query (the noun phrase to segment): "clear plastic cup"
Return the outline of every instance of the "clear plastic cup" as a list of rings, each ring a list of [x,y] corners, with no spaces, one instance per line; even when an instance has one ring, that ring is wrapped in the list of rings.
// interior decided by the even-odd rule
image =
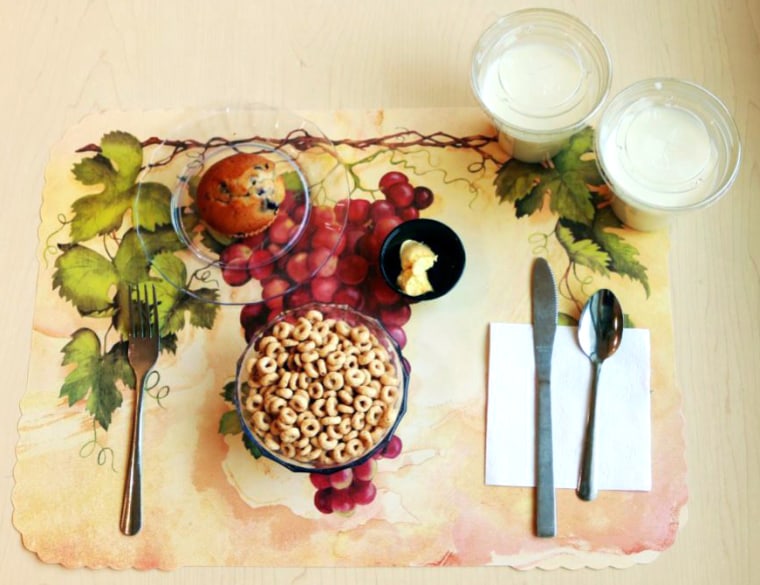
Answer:
[[[596,132],[595,147],[599,169],[614,194],[612,207],[619,219],[632,228],[644,231],[652,231],[666,227],[676,215],[708,206],[716,201],[730,188],[738,172],[741,156],[741,145],[737,129],[726,106],[709,91],[693,83],[670,78],[654,78],[640,81],[626,88],[612,99],[602,112]]]
[[[577,18],[559,11],[547,9],[526,9],[503,16],[482,34],[474,50],[471,69],[471,83],[475,96],[499,132],[499,142],[509,155],[524,162],[538,162],[550,159],[566,144],[569,138],[590,122],[606,98],[611,82],[611,62],[605,46],[596,34]]]

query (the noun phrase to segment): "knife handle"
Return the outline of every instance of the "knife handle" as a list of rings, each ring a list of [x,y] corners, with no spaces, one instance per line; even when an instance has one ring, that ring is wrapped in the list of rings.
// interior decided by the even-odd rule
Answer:
[[[550,392],[550,381],[539,381],[537,396],[537,460],[536,464],[537,480],[536,484],[537,494],[536,532],[539,537],[552,537],[556,535],[556,509],[553,468],[552,427]]]

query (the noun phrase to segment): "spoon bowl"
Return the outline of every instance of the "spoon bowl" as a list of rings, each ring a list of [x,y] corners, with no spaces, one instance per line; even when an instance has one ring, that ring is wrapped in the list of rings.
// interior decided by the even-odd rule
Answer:
[[[600,289],[590,297],[580,315],[578,327],[578,343],[593,365],[592,384],[586,426],[581,467],[577,493],[582,500],[591,501],[596,497],[597,493],[594,477],[594,435],[597,401],[597,390],[603,362],[616,352],[622,340],[624,324],[622,307],[613,292],[607,289]]]

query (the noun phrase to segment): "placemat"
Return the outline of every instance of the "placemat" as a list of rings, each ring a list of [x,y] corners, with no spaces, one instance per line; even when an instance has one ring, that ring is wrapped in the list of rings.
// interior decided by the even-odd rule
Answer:
[[[401,171],[412,185],[428,187],[434,196],[410,214],[444,221],[460,235],[467,253],[466,270],[454,290],[438,300],[415,303],[399,323],[405,357],[411,366],[408,412],[397,430],[401,451],[379,459],[373,481],[377,493],[372,502],[346,514],[323,514],[314,505],[315,488],[307,475],[292,473],[250,453],[234,423],[227,390],[245,342],[241,305],[213,306],[191,297],[178,310],[170,346],[163,350],[151,379],[144,420],[144,526],[136,537],[123,536],[118,528],[134,392],[128,387],[122,341],[113,321],[118,284],[142,251],[130,243],[135,188],[159,144],[197,111],[108,112],[92,115],[70,130],[51,151],[42,200],[38,255],[39,269],[27,389],[22,400],[13,497],[14,521],[26,547],[43,561],[68,567],[173,568],[184,566],[401,566],[624,567],[651,560],[672,545],[686,515],[687,490],[680,392],[675,381],[666,232],[642,233],[623,228],[609,210],[609,195],[595,169],[590,128],[582,132],[547,166],[509,162],[496,143],[493,130],[477,108],[302,112],[336,144],[352,198],[382,199],[378,182],[387,171]],[[546,540],[533,536],[533,489],[486,486],[484,478],[488,323],[495,322],[530,323],[529,275],[534,258],[547,256],[560,286],[560,323],[573,324],[587,296],[597,288],[612,288],[622,301],[629,324],[652,332],[652,492],[604,492],[592,503],[581,502],[571,490],[558,490],[558,537]],[[168,182],[176,180],[175,155],[207,147],[209,136],[176,135],[174,154],[159,162]],[[214,279],[197,276],[199,288],[214,289]],[[228,143],[239,137],[219,134],[213,139]]]

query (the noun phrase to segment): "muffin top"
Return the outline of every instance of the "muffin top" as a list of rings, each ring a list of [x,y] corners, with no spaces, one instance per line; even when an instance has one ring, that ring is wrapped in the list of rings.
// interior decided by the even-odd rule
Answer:
[[[259,233],[265,229],[273,222],[285,193],[283,181],[276,173],[274,163],[261,155],[255,154],[240,153],[225,158],[212,165],[202,176],[198,187],[196,199],[200,217],[212,229],[229,236],[247,236]]]

